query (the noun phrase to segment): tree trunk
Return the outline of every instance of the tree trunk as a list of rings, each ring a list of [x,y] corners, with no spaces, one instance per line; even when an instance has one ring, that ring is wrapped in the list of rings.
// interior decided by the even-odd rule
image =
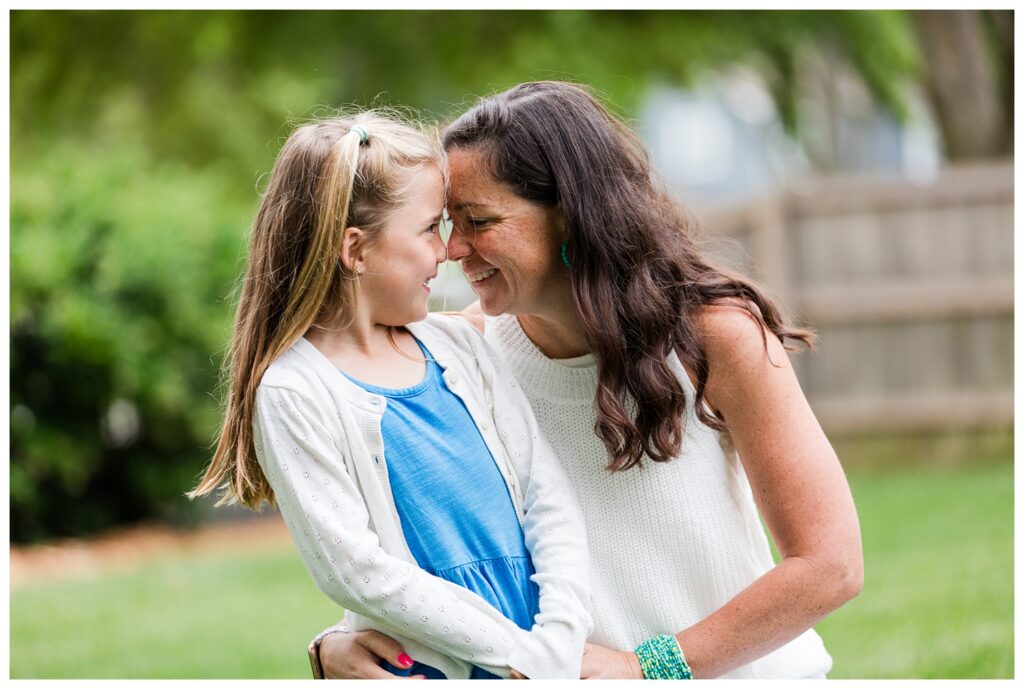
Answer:
[[[987,10],[984,15],[989,21],[990,35],[1000,79],[1001,86],[1002,106],[1007,120],[1007,135],[1005,146],[1006,154],[1012,154],[1013,148],[1014,124],[1014,10]]]
[[[934,109],[943,133],[947,157],[951,161],[997,157],[1008,153],[1008,119],[1001,96],[999,80],[993,65],[979,11],[919,11],[914,14],[923,54],[927,63],[928,82]]]

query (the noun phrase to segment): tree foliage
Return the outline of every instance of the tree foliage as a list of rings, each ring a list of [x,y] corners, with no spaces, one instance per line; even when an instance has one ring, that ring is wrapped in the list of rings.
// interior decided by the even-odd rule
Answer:
[[[901,87],[920,70],[911,24],[903,13],[864,11],[563,11],[283,11],[13,12],[12,21],[12,126],[30,138],[41,127],[64,135],[109,138],[125,127],[136,129],[159,156],[180,157],[193,164],[230,161],[263,163],[275,148],[259,146],[287,117],[304,116],[313,105],[370,104],[377,96],[443,116],[456,111],[472,96],[480,96],[528,79],[563,77],[590,83],[628,111],[637,104],[652,80],[685,85],[706,71],[743,63],[765,74],[793,126],[796,66],[813,48],[834,44],[851,60],[876,96],[890,108],[901,109]]]
[[[898,110],[901,82],[915,75],[917,55],[905,15],[891,12],[411,11],[286,12],[282,11],[13,11],[11,17],[11,533],[15,540],[81,533],[140,518],[181,515],[188,505],[182,496],[206,463],[219,421],[217,374],[229,334],[235,280],[242,270],[247,227],[257,203],[260,184],[292,122],[325,107],[382,102],[412,106],[430,117],[454,114],[473,98],[530,78],[568,78],[589,83],[630,115],[650,82],[689,83],[706,71],[744,64],[766,75],[790,127],[799,128],[794,87],[798,64],[813,47],[827,41],[841,47],[881,101]]]

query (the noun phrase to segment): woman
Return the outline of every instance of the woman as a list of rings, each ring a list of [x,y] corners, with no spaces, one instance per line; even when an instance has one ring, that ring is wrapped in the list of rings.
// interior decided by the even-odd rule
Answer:
[[[483,334],[517,378],[574,486],[587,522],[595,629],[583,659],[582,677],[775,678],[824,677],[832,663],[812,625],[861,591],[863,572],[859,524],[840,463],[805,400],[783,343],[811,344],[811,333],[786,326],[775,305],[746,280],[715,268],[697,251],[690,234],[693,224],[680,205],[654,182],[647,155],[636,136],[583,89],[563,82],[525,83],[482,101],[448,127],[443,136],[451,172],[449,258],[460,262],[478,296]],[[327,676],[355,677],[373,675],[377,664],[402,652],[390,639],[371,633],[327,635],[320,648]],[[782,557],[775,565],[758,518],[758,509]]]

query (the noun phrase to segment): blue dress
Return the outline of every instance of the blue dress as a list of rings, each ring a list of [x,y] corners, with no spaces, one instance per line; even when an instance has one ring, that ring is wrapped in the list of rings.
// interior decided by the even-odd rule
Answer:
[[[405,540],[420,567],[429,573],[473,591],[526,631],[532,628],[539,605],[539,589],[529,578],[535,572],[507,485],[479,431],[461,399],[448,389],[439,367],[424,346],[416,340],[427,361],[425,378],[418,384],[402,389],[381,388],[344,375],[362,388],[388,399],[381,425],[389,479]],[[408,671],[383,664],[388,671],[401,675],[424,674],[431,679],[445,678],[437,669],[417,663]],[[493,679],[497,676],[474,666],[471,679]]]

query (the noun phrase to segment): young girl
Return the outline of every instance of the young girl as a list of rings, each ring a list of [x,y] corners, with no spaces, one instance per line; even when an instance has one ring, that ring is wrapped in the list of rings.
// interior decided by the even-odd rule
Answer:
[[[222,502],[240,502],[255,509],[265,501],[278,505],[306,566],[320,590],[346,609],[354,628],[378,630],[400,641],[407,653],[391,661],[398,668],[434,678],[542,677],[578,679],[584,642],[591,629],[585,532],[574,496],[520,389],[495,368],[490,350],[472,326],[457,317],[427,314],[428,285],[446,254],[438,233],[445,197],[444,154],[422,134],[381,114],[366,112],[349,119],[333,119],[298,127],[280,152],[254,224],[248,265],[232,340],[226,417],[214,458],[192,497],[224,488]]]

